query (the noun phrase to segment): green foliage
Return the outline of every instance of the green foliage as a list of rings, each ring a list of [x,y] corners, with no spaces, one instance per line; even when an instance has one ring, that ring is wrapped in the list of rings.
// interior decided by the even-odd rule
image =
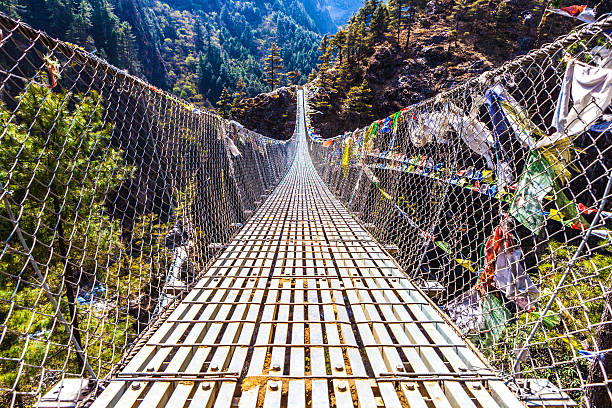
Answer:
[[[265,59],[265,66],[264,70],[266,77],[265,81],[271,88],[273,90],[280,84],[282,75],[281,70],[284,68],[282,64],[283,60],[280,56],[280,50],[276,44],[277,43],[272,43],[269,54]]]
[[[370,27],[370,32],[372,37],[376,38],[380,37],[388,30],[389,24],[389,18],[387,8],[380,3],[374,12],[372,20]]]
[[[409,14],[409,7],[408,0],[389,0],[388,5],[389,13],[390,25],[395,32],[397,37],[397,41],[399,42],[399,36],[401,31],[405,26],[408,20]]]
[[[225,118],[229,118],[231,114],[232,100],[228,90],[224,87],[217,103],[218,109],[221,116]]]
[[[6,14],[11,17],[16,18],[20,17],[19,16],[18,11],[18,4],[16,4],[14,0],[0,0],[0,11]]]
[[[123,163],[122,152],[109,146],[112,127],[104,121],[103,101],[94,90],[84,94],[53,92],[41,85],[31,84],[20,97],[20,108],[14,116],[6,107],[0,107],[0,121],[7,127],[1,138],[0,179],[4,181],[18,219],[18,225],[49,290],[45,289],[29,261],[26,250],[18,238],[5,204],[0,207],[0,237],[13,250],[6,252],[0,261],[0,299],[11,299],[11,304],[0,304],[0,319],[6,327],[0,355],[15,360],[0,367],[0,388],[15,387],[21,391],[31,390],[46,378],[33,378],[41,374],[37,366],[44,365],[49,369],[67,367],[70,372],[77,373],[83,369],[73,350],[68,353],[69,335],[55,316],[56,312],[48,296],[55,297],[62,313],[75,329],[74,335],[92,357],[92,363],[113,361],[120,357],[115,349],[125,344],[129,321],[125,316],[94,323],[86,306],[79,306],[75,299],[75,293],[101,282],[109,289],[114,285],[123,286],[124,290],[114,290],[118,299],[127,299],[127,287],[138,281],[142,274],[127,276],[120,270],[114,257],[122,247],[119,223],[107,217],[104,208],[104,195],[132,173],[132,169]],[[20,358],[25,364],[19,383],[14,385]],[[103,371],[109,367],[98,366]]]
[[[246,85],[241,77],[239,79],[236,85],[236,91],[232,94],[233,99],[231,107],[232,112],[236,112],[239,109],[240,103],[243,98],[245,98],[246,94],[245,89],[246,91]]]
[[[508,2],[504,0],[502,0],[499,4],[495,15],[495,19],[498,26],[502,26],[507,23],[510,20],[511,14],[510,6]]]
[[[299,84],[300,80],[302,76],[301,72],[299,70],[295,70],[287,73],[286,77],[289,84],[295,85]]]
[[[359,86],[352,87],[349,91],[343,103],[342,109],[346,112],[354,112],[366,117],[371,116],[371,111],[372,107],[371,102],[371,91],[367,81],[365,78]]]
[[[281,49],[280,55],[288,71],[309,72],[317,66],[319,32],[333,31],[335,27],[328,16],[307,3],[296,0],[277,0],[263,3],[226,0],[220,10],[214,3],[179,0],[143,0],[136,2],[117,0],[24,0],[14,1],[0,0],[0,10],[12,16],[21,18],[35,28],[46,31],[53,36],[80,46],[113,64],[138,76],[143,76],[156,86],[197,104],[216,103],[225,86],[230,94],[236,93],[238,80],[243,79],[245,96],[251,96],[266,91],[269,85],[263,67],[265,57],[273,42]],[[282,78],[278,77],[274,87],[283,84]]]
[[[245,97],[268,91],[270,83],[264,69],[264,60],[274,42],[280,50],[279,55],[288,71],[301,70],[311,71],[316,65],[318,53],[317,48],[320,37],[317,33],[316,19],[310,19],[311,13],[291,0],[284,0],[277,4],[241,2],[235,0],[225,1],[220,9],[205,2],[193,2],[177,0],[154,1],[155,24],[160,26],[161,32],[177,33],[170,36],[164,35],[161,53],[164,60],[169,62],[168,83],[179,83],[183,86],[173,93],[187,95],[189,100],[197,103],[207,100],[214,104],[218,101],[224,86],[232,96],[239,91],[237,85],[241,78]],[[195,82],[195,95],[185,91],[183,87]],[[283,78],[275,75],[275,86],[283,85]],[[187,64],[188,60],[196,62],[194,70]]]
[[[347,38],[347,34],[346,30],[341,28],[335,35],[331,37],[330,46],[333,52],[337,55],[340,62],[341,63],[343,59],[343,53],[342,51],[345,45]]]
[[[521,376],[529,378],[547,378],[554,384],[559,384],[564,388],[580,388],[582,381],[587,378],[590,361],[579,356],[579,350],[594,350],[597,337],[597,328],[601,320],[605,305],[603,294],[609,286],[612,275],[612,254],[609,244],[605,243],[600,246],[605,249],[581,257],[570,269],[570,279],[576,284],[562,286],[549,311],[543,317],[543,323],[528,348],[530,359],[520,364]],[[528,332],[542,315],[541,310],[520,314],[505,327],[505,336],[492,347],[481,347],[485,354],[496,366],[510,370],[514,361],[515,353],[506,353],[509,347],[517,349],[523,346]],[[573,246],[551,240],[541,258],[538,268],[541,279],[536,281],[541,290],[540,309],[549,301],[565,272],[565,267],[577,249]],[[580,401],[583,395],[576,391],[569,394],[576,401]],[[471,339],[479,345],[482,339]]]

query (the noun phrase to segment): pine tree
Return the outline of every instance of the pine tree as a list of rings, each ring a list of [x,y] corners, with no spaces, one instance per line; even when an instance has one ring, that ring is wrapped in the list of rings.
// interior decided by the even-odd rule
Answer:
[[[243,100],[246,95],[246,85],[241,76],[237,81],[236,86],[236,90],[233,95],[233,100],[231,109],[233,113],[237,113],[240,109],[240,102]]]
[[[266,76],[265,82],[270,85],[273,91],[280,83],[281,71],[283,68],[282,62],[284,62],[280,56],[280,49],[274,42],[271,47],[270,52],[265,59],[265,65],[264,72]]]
[[[195,27],[195,49],[198,53],[203,51],[205,46],[203,28],[200,20],[198,17]]]
[[[318,110],[326,111],[330,111],[333,107],[330,96],[327,92],[319,92],[311,102],[311,105]]]
[[[330,74],[332,55],[331,50],[331,44],[329,38],[326,33],[323,38],[318,49],[319,53],[320,51],[319,59],[322,63],[318,65],[320,85],[328,90],[331,84],[331,79]]]
[[[378,38],[386,32],[388,28],[388,16],[387,7],[380,3],[374,12],[372,20],[370,27],[370,35],[372,39]]]
[[[336,78],[335,87],[342,90],[348,90],[350,86],[355,80],[359,74],[359,65],[350,63],[346,59],[338,65],[338,74]]]
[[[351,112],[356,113],[363,117],[371,117],[371,111],[372,107],[371,100],[371,90],[367,81],[368,80],[364,78],[360,86],[351,87],[343,103],[342,108],[344,112]]]
[[[498,5],[495,17],[497,27],[503,28],[510,19],[511,15],[510,6],[508,2],[502,0]]]
[[[311,72],[308,76],[308,79],[307,77],[308,82],[312,82],[316,79],[317,73],[316,69],[313,68]]]
[[[246,93],[246,85],[242,77],[240,77],[237,82],[236,85],[236,90],[233,95],[234,98],[242,99],[245,97]]]
[[[117,61],[119,65],[134,74],[139,74],[141,71],[141,67],[135,51],[136,49],[135,37],[132,33],[130,23],[123,21],[125,22],[120,23],[117,29],[116,34]]]
[[[231,96],[227,88],[223,87],[221,94],[217,103],[218,110],[220,115],[224,118],[229,118],[231,114],[232,102]]]
[[[331,51],[330,42],[329,38],[327,34],[325,34],[318,48],[318,50],[320,53],[319,60],[321,60],[323,64],[329,64],[331,61],[331,56],[332,58]]]
[[[330,45],[333,51],[335,52],[340,63],[342,63],[343,59],[343,49],[345,45],[347,33],[344,29],[340,29],[330,40]]]
[[[64,36],[68,28],[72,26],[73,22],[73,14],[70,8],[70,5],[64,0],[46,0],[46,7],[49,13],[50,23],[47,29],[51,35],[60,37]]]
[[[353,53],[354,53],[355,38],[357,29],[356,28],[357,23],[355,18],[351,17],[347,26],[347,34],[345,44],[346,59],[350,62],[352,62]]]
[[[292,84],[297,85],[302,75],[300,71],[298,70],[292,70],[294,71],[290,71],[287,75],[287,78],[290,84]]]
[[[111,4],[106,0],[91,0],[90,3],[92,6],[92,15],[91,19],[92,27],[92,36],[100,55],[106,55],[110,63],[119,65],[118,60],[117,38],[119,21],[118,17],[114,13]]]
[[[357,15],[357,19],[363,22],[368,26],[369,26],[374,13],[379,4],[379,0],[366,0],[362,8],[358,11]]]
[[[123,161],[121,152],[113,148],[102,151],[99,146],[107,146],[114,130],[105,120],[102,98],[94,90],[84,94],[74,94],[58,91],[50,92],[46,86],[31,84],[19,97],[20,109],[15,111],[0,103],[0,122],[7,124],[2,141],[3,154],[0,158],[0,169],[9,168],[14,158],[19,156],[21,166],[7,178],[5,170],[0,170],[5,187],[11,191],[11,196],[23,205],[19,220],[19,227],[26,236],[37,237],[29,255],[45,261],[44,271],[47,282],[54,294],[61,295],[61,310],[72,328],[75,341],[84,348],[96,346],[88,343],[102,332],[91,335],[90,324],[82,325],[77,298],[79,289],[89,277],[93,278],[102,265],[108,265],[108,261],[100,247],[111,253],[119,250],[121,236],[104,209],[105,191],[111,191],[119,186],[123,175],[132,173]],[[46,352],[36,348],[25,353],[24,362],[28,365],[41,363],[43,351],[51,359],[57,359],[72,372],[83,366],[83,361],[78,354],[68,358],[65,347],[56,346],[68,342],[67,333],[50,325],[55,319],[47,319],[42,312],[51,313],[55,310],[41,295],[40,290],[33,290],[20,282],[30,282],[38,280],[30,268],[23,268],[18,259],[5,258],[0,261],[0,269],[4,272],[0,279],[0,287],[27,301],[31,300],[35,309],[16,310],[3,318],[6,327],[14,327],[24,320],[28,327],[38,327],[52,334]],[[5,208],[0,208],[0,231],[11,231],[14,227],[10,221]],[[23,339],[15,338],[5,344],[14,345],[13,350],[2,349],[3,358],[23,349]],[[12,369],[17,370],[14,364],[4,361],[0,368],[0,385]],[[19,276],[20,280],[6,280],[7,276]],[[31,183],[33,173],[38,183]],[[39,228],[46,224],[54,228]],[[100,189],[101,185],[107,186],[108,190]],[[4,336],[15,336],[5,331]]]
[[[365,22],[361,21],[356,26],[354,36],[355,52],[359,58],[367,48],[368,38],[368,33]]]
[[[405,24],[407,17],[409,17],[409,10],[412,11],[408,4],[408,0],[389,0],[388,7],[391,27],[393,27],[396,31],[398,45],[400,41],[400,35],[401,31]]]
[[[91,23],[92,9],[91,5],[85,0],[81,0],[78,5],[74,13],[73,20],[68,31],[68,36],[71,42],[89,47],[93,47],[93,40],[89,35],[92,25]]]

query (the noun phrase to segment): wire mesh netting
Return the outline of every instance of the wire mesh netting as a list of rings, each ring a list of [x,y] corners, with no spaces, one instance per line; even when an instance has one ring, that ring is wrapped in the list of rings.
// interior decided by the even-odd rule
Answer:
[[[446,311],[466,337],[477,345],[493,365],[503,373],[526,400],[533,394],[546,395],[559,406],[577,404],[594,407],[609,407],[612,403],[612,203],[609,196],[612,183],[612,110],[612,18],[608,16],[557,41],[449,91],[350,133],[323,140],[309,123],[310,151],[320,175],[378,241],[386,245],[407,273]],[[316,81],[308,90],[310,116],[315,113],[320,93]]]
[[[0,407],[31,406],[41,394],[63,378],[102,379],[120,364],[138,338],[174,304],[232,237],[286,171],[294,155],[294,142],[269,139],[183,102],[69,44],[60,42],[0,14],[0,403]]]

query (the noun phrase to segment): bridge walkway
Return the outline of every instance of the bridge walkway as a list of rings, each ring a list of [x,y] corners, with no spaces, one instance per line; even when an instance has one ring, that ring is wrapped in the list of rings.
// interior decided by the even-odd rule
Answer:
[[[94,402],[93,407],[147,408],[156,407],[442,407],[520,407],[524,406],[472,346],[465,342],[443,314],[402,272],[391,258],[351,216],[325,185],[316,172],[307,149],[303,111],[303,96],[299,93],[297,128],[298,145],[296,159],[288,173],[214,264]]]

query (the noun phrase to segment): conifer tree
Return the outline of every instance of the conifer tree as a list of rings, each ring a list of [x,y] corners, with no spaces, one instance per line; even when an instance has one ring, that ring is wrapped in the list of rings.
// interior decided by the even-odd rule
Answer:
[[[128,22],[121,22],[118,27],[115,33],[116,57],[118,64],[126,69],[131,73],[138,74],[141,72],[141,67],[139,61],[135,52],[136,48],[135,37],[132,33],[132,29]]]
[[[73,25],[73,14],[69,3],[64,0],[46,0],[45,4],[49,19],[48,31],[55,36],[61,36],[65,34],[67,28]],[[34,11],[39,13],[43,11]]]
[[[350,63],[345,59],[338,67],[338,74],[336,80],[335,86],[339,89],[345,90],[349,89],[350,85],[355,82],[355,78],[359,77],[359,65]]]
[[[246,93],[246,85],[242,77],[240,77],[237,82],[236,85],[236,90],[233,95],[235,97],[233,98],[237,98],[241,99],[245,97]]]
[[[81,0],[78,5],[76,5],[72,22],[68,30],[68,36],[70,41],[80,45],[84,45],[88,48],[93,49],[94,45],[93,40],[89,35],[90,30],[92,26],[91,22],[92,8],[90,4],[85,0]]]
[[[370,25],[370,35],[372,39],[378,38],[386,32],[388,28],[388,15],[387,8],[383,4],[379,4],[374,12],[371,24]]]
[[[367,81],[368,80],[364,78],[360,86],[351,87],[343,103],[342,107],[343,111],[356,113],[364,117],[371,117],[371,111],[372,107],[371,100],[371,90]]]
[[[409,1],[408,14],[408,31],[406,40],[405,47],[407,47],[410,41],[411,31],[412,25],[412,21],[415,5],[414,7],[414,2],[415,1],[411,0]]]
[[[329,89],[331,85],[331,79],[329,73],[331,66],[331,58],[332,60],[331,47],[329,38],[326,34],[322,40],[320,45],[318,49],[321,53],[319,57],[321,63],[318,67],[320,75],[320,85],[327,89]]]
[[[308,76],[307,80],[309,81],[307,82],[313,82],[316,78],[317,74],[317,70],[313,68],[311,72]]]
[[[344,29],[341,29],[331,38],[330,43],[331,49],[335,52],[338,59],[341,64],[343,60],[343,49],[345,45],[347,33]]]
[[[297,85],[302,75],[300,71],[298,70],[292,70],[294,71],[290,71],[287,75],[287,78],[290,84],[292,84]]]
[[[3,154],[0,158],[0,173],[7,189],[15,200],[22,203],[24,212],[19,219],[19,227],[27,237],[37,237],[29,255],[46,261],[44,271],[49,288],[61,298],[60,308],[71,328],[74,341],[86,350],[91,340],[102,333],[90,333],[91,324],[81,325],[82,316],[79,309],[78,294],[85,280],[93,278],[102,265],[107,265],[108,260],[98,248],[105,248],[110,252],[119,250],[121,236],[104,209],[104,193],[118,187],[122,180],[122,175],[132,173],[122,159],[122,153],[112,148],[103,152],[99,149],[112,138],[113,128],[107,122],[101,98],[94,90],[82,95],[57,91],[51,92],[46,86],[31,84],[19,97],[20,109],[15,111],[0,103],[0,122],[8,124],[2,139]],[[3,317],[6,327],[15,327],[22,324],[52,333],[47,350],[35,348],[26,352],[24,363],[30,366],[44,361],[43,352],[52,360],[59,359],[59,366],[69,365],[71,371],[84,366],[82,355],[71,352],[72,357],[66,357],[66,348],[57,346],[68,341],[69,332],[58,331],[42,311],[49,313],[56,309],[46,302],[40,291],[20,283],[37,281],[33,270],[24,269],[18,259],[4,258],[0,264],[3,274],[0,278],[0,286],[22,299],[31,299],[35,309],[20,308]],[[16,338],[10,330],[2,335],[8,336],[8,348],[1,351],[3,357],[16,355],[23,350],[23,339]],[[14,228],[4,206],[0,211],[0,231],[10,231]],[[11,370],[20,369],[5,360],[0,366],[0,385],[4,383]],[[9,168],[14,157],[20,157],[21,166],[8,177],[5,169]],[[29,196],[45,198],[44,200],[24,199]],[[38,183],[30,183],[34,172]],[[19,280],[5,279],[12,276],[20,276]],[[54,226],[41,229],[40,225]],[[101,184],[110,190],[100,189]]]
[[[229,118],[231,114],[232,102],[231,96],[227,88],[223,87],[221,94],[217,103],[218,110],[220,115],[224,118]]]
[[[355,51],[359,58],[367,47],[368,35],[366,25],[363,21],[357,23],[354,36]]]
[[[265,59],[265,65],[264,72],[266,76],[265,82],[270,85],[273,91],[280,83],[281,73],[280,72],[283,68],[282,62],[284,62],[280,56],[280,49],[274,42],[271,47],[270,52]]]
[[[345,45],[346,55],[347,60],[351,62],[353,56],[356,39],[357,23],[355,18],[351,17],[347,26],[347,33]]]
[[[241,101],[246,95],[246,85],[241,76],[237,81],[236,86],[236,90],[233,95],[233,99],[231,109],[232,113],[236,113],[240,110],[239,106]]]
[[[198,17],[195,27],[195,48],[198,53],[203,51],[205,46],[203,28],[200,20]]]
[[[368,27],[373,17],[374,12],[379,4],[379,0],[366,0],[362,8],[358,11],[357,15],[357,19],[364,22]]]
[[[329,38],[327,34],[325,34],[318,48],[318,50],[320,53],[319,60],[321,60],[323,64],[329,64],[331,61],[331,56],[332,58],[331,51],[330,42]]]
[[[407,17],[409,17],[409,11],[412,12],[408,4],[408,0],[389,0],[388,7],[389,11],[389,15],[391,27],[396,30],[398,45],[400,41],[400,35],[401,31],[405,24]]]

